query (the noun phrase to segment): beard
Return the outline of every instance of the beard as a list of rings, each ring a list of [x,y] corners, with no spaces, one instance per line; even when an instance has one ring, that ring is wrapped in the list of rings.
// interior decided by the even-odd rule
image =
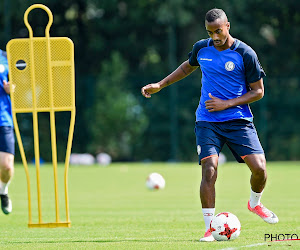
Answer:
[[[228,39],[227,37],[226,39],[222,41],[223,40],[214,40],[213,42],[215,46],[220,47],[226,44],[226,43]]]

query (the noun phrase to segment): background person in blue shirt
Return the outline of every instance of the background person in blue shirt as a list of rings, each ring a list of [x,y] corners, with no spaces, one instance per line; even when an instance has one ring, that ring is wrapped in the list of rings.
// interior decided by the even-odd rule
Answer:
[[[229,147],[238,162],[245,162],[251,171],[251,191],[248,209],[258,215],[265,221],[272,224],[278,222],[278,217],[259,202],[267,179],[265,155],[253,123],[253,118],[249,104],[262,98],[264,94],[263,78],[265,74],[253,49],[244,43],[234,38],[229,34],[230,24],[224,11],[220,9],[212,9],[206,13],[205,22],[205,27],[210,38],[201,40],[195,43],[187,61],[183,62],[175,71],[159,82],[146,85],[141,90],[143,95],[148,99],[153,94],[158,92],[163,88],[186,77],[200,66],[202,73],[202,84],[200,101],[196,113],[196,119],[195,132],[199,162],[202,166],[202,179],[200,187],[200,196],[206,231],[201,241],[213,241],[214,239],[210,233],[209,226],[215,212],[215,183],[217,176],[218,156],[225,143]]]
[[[11,106],[10,95],[10,85],[8,79],[8,64],[6,52],[0,50],[0,192],[1,206],[2,210],[5,214],[9,214],[12,210],[12,204],[8,196],[8,188],[9,184],[14,172],[14,165],[15,143]]]

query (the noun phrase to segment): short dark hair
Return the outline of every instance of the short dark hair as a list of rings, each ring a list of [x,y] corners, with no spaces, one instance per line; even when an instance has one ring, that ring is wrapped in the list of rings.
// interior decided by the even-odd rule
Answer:
[[[226,17],[226,13],[221,9],[214,8],[214,9],[209,10],[206,14],[205,19],[206,21],[210,23],[210,22],[214,22],[216,20],[220,18],[222,18]]]

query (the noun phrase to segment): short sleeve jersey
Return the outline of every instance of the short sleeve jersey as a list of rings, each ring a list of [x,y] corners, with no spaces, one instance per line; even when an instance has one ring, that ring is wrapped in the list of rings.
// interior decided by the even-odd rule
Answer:
[[[221,111],[209,112],[208,111],[205,106],[205,101],[210,99],[209,93],[214,96],[223,100],[233,99],[244,95],[250,88],[250,84],[259,80],[265,76],[265,72],[261,66],[255,51],[249,46],[236,38],[231,47],[223,51],[219,51],[213,46],[213,42],[211,38],[207,39],[201,40],[194,44],[193,49],[189,54],[189,63],[193,66],[200,66],[202,73],[202,82],[201,95],[199,105],[196,111],[196,121],[220,122],[237,119],[253,120],[253,116],[248,104],[232,107]]]
[[[4,126],[13,127],[12,113],[11,108],[11,102],[10,97],[5,91],[3,85],[3,80],[8,81],[8,64],[6,52],[0,50],[0,126]]]

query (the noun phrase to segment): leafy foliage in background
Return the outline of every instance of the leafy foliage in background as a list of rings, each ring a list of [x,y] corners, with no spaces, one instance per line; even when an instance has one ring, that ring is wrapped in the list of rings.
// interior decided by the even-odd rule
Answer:
[[[204,26],[205,13],[210,9],[216,7],[224,9],[231,23],[231,34],[247,43],[256,51],[267,74],[265,82],[266,94],[263,100],[251,105],[255,118],[256,125],[268,158],[275,160],[299,159],[298,154],[300,147],[295,109],[299,104],[299,75],[298,71],[300,51],[298,44],[300,19],[299,11],[299,1],[259,0],[244,1],[236,0],[215,0],[200,2],[196,0],[170,0],[166,1],[154,0],[43,0],[39,2],[49,6],[54,16],[54,22],[50,32],[51,36],[68,36],[75,42],[76,86],[76,102],[77,112],[73,148],[73,152],[89,152],[94,154],[101,150],[109,151],[114,156],[114,160],[169,160],[172,140],[170,132],[172,125],[170,115],[173,106],[178,114],[178,160],[197,160],[193,130],[194,124],[194,112],[199,101],[201,83],[199,71],[178,84],[177,102],[171,103],[171,86],[149,100],[142,97],[139,89],[147,83],[159,81],[184,60],[195,42],[207,36]],[[29,36],[23,21],[24,11],[36,1],[5,0],[0,2],[0,47],[5,49],[5,44],[12,38]],[[36,36],[43,36],[48,19],[46,14],[36,9],[29,17],[29,21],[32,26]],[[63,122],[57,121],[57,131],[66,131]],[[170,56],[170,44],[176,47],[172,58]],[[64,145],[63,136],[58,136],[59,145]],[[170,37],[170,27],[175,31],[175,38]],[[126,129],[122,131],[122,121],[127,125]],[[297,100],[292,105],[291,100]],[[45,115],[40,119],[47,119]]]
[[[113,158],[118,158],[127,160],[130,156],[134,157],[133,152],[134,145],[138,143],[140,139],[139,139],[148,124],[148,120],[141,105],[139,105],[137,98],[127,90],[126,73],[127,75],[127,65],[118,52],[113,52],[112,55],[111,60],[103,62],[102,69],[102,73],[96,81],[95,94],[94,102],[91,108],[86,111],[86,121],[91,121],[87,129],[93,136],[88,148],[90,152],[106,152],[112,155]]]

